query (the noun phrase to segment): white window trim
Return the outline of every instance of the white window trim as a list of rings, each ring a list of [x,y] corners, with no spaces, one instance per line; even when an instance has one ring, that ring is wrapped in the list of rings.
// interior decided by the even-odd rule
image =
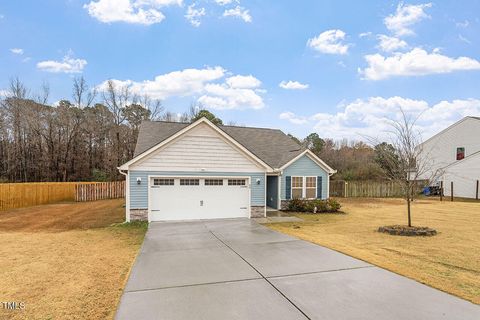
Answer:
[[[302,178],[302,194],[301,198],[303,199],[305,194],[304,193],[305,184],[305,180],[303,176],[291,176],[290,181],[291,199],[295,198],[294,197],[293,195],[293,191],[294,187],[293,186],[293,182],[294,178]],[[295,189],[300,189],[297,187],[295,187]]]
[[[293,183],[293,178],[302,178],[302,195],[301,199],[311,200],[313,199],[317,199],[318,197],[317,190],[319,189],[317,188],[318,180],[317,176],[291,176],[290,181],[291,199],[293,199],[293,188],[294,190]],[[306,179],[307,177],[316,179],[315,180],[315,198],[306,198],[306,190],[307,188],[306,183]],[[295,189],[299,189],[297,186]]]
[[[317,176],[304,176],[304,198],[306,198],[306,194],[307,185],[306,182],[307,178],[314,178],[315,182],[315,188],[314,186],[315,192],[315,197],[313,198],[307,198],[308,199],[317,199],[318,195],[317,194],[317,187],[318,181]],[[310,189],[312,189],[311,187]]]

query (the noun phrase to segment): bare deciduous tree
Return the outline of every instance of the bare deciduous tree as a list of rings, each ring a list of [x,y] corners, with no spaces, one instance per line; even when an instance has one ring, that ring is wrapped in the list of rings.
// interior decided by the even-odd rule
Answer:
[[[90,107],[94,100],[97,94],[97,88],[90,89],[83,76],[73,78],[73,89],[72,96],[74,104],[77,108],[81,108]]]
[[[392,148],[385,147],[377,148],[378,155],[381,157],[385,164],[384,169],[384,173],[387,179],[398,182],[402,185],[404,196],[407,202],[407,214],[408,226],[412,227],[411,210],[411,202],[414,198],[420,182],[424,181],[426,183],[435,179],[438,173],[430,174],[430,162],[424,157],[421,134],[416,128],[416,124],[421,114],[415,116],[408,114],[400,107],[400,118],[396,120],[390,120],[390,130],[387,131]],[[429,173],[428,177],[425,176]]]

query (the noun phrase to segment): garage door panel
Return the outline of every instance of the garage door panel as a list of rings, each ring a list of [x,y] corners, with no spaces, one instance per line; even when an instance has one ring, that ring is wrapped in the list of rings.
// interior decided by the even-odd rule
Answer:
[[[151,217],[151,221],[182,220],[226,218],[249,217],[249,207],[250,191],[247,179],[235,179],[244,181],[245,185],[229,185],[229,179],[211,178],[200,178],[197,182],[190,180],[195,178],[184,177],[175,179],[174,185],[153,185],[150,190]],[[199,185],[187,185],[197,183]]]

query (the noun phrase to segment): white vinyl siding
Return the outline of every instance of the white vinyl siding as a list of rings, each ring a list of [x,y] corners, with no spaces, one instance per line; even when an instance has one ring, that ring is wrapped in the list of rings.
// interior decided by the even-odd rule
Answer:
[[[456,162],[452,165],[446,168],[442,178],[443,178],[444,190],[444,195],[447,197],[451,195],[451,184],[453,181],[453,193],[454,197],[471,198],[476,198],[476,190],[477,180],[480,180],[480,152],[467,158]]]
[[[234,146],[218,133],[205,124],[201,124],[155,152],[131,166],[131,170],[168,171],[190,171],[197,172],[201,171],[230,172],[265,172],[254,161],[244,154],[238,148]]]
[[[420,177],[424,179],[436,178],[433,180],[438,180],[441,173],[439,170],[457,161],[457,148],[464,148],[464,158],[480,150],[480,139],[478,138],[480,135],[480,120],[469,118],[467,118],[460,121],[449,128],[426,141],[421,145],[422,157],[427,167],[432,168],[427,172]]]

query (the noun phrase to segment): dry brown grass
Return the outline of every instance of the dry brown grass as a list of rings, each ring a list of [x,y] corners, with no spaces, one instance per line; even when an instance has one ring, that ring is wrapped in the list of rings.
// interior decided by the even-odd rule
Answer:
[[[112,223],[122,222],[124,218],[123,200],[107,200],[87,203],[63,203],[0,212],[0,301],[22,301],[27,305],[24,311],[8,311],[0,309],[0,319],[107,319],[113,317],[130,269],[143,239],[145,228],[139,227],[111,226]]]
[[[379,226],[394,224],[406,224],[406,207],[404,201],[399,199],[340,199],[344,211],[348,214],[298,215],[306,221],[299,223],[280,223],[268,225],[273,229],[325,246],[390,270],[431,286],[471,301],[480,305],[480,203],[464,202],[442,202],[431,200],[418,200],[413,206],[413,225],[433,227],[440,233],[432,237],[411,237],[393,236],[376,232]]]

